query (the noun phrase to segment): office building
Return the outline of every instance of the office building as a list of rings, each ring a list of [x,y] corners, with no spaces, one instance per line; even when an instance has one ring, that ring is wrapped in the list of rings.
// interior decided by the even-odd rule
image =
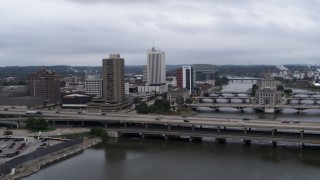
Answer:
[[[42,97],[43,101],[46,103],[56,103],[60,102],[60,75],[55,72],[50,70],[46,68],[42,68],[37,72],[31,74],[28,78],[29,86],[29,90],[30,96],[35,97]]]
[[[124,60],[122,57],[121,59],[119,54],[110,54],[109,58],[107,59],[103,59],[102,62],[103,69],[102,73],[103,77],[103,96],[106,103],[114,104],[118,104],[124,102],[125,100],[125,96],[124,69]]]
[[[152,86],[158,86],[165,85],[166,83],[166,66],[165,53],[159,50],[155,50],[155,48],[152,48],[152,49],[148,51],[147,72],[147,80],[149,85]]]
[[[196,79],[197,81],[206,83],[210,84],[215,85],[215,77],[219,77],[218,71],[214,70],[196,70]]]
[[[102,91],[103,82],[100,74],[95,74],[89,73],[91,74],[87,74],[85,78],[85,93],[94,97],[101,97],[103,96]]]
[[[193,91],[196,85],[196,80],[195,73],[192,67],[190,66],[182,66],[182,67],[177,69],[176,73],[177,83],[177,87],[181,88],[185,88],[189,90],[189,94],[193,94]]]

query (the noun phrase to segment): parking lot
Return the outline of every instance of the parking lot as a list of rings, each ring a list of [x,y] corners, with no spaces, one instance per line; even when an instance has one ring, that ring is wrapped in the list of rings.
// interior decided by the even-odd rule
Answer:
[[[42,138],[36,139],[32,137],[0,137],[0,164],[4,163],[15,157],[35,151],[42,148],[46,148],[48,146],[59,143],[60,141],[53,140],[49,140],[45,138]]]

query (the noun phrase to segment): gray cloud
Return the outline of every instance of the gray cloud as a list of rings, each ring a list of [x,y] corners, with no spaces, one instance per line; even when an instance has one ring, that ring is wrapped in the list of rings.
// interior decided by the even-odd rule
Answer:
[[[12,0],[1,3],[0,12],[0,66],[19,65],[49,65],[56,64],[79,65],[101,65],[101,59],[107,57],[109,53],[120,53],[126,60],[126,64],[146,64],[146,52],[154,43],[156,47],[166,52],[167,64],[187,64],[200,63],[223,64],[278,64],[312,62],[320,65],[320,16],[318,12],[320,5],[318,0],[311,0],[306,2],[298,0],[275,0],[265,1],[243,0],[204,0],[200,1],[186,0],[155,0],[151,1],[147,0],[132,1],[128,0],[55,0],[57,1],[43,0],[24,1]]]

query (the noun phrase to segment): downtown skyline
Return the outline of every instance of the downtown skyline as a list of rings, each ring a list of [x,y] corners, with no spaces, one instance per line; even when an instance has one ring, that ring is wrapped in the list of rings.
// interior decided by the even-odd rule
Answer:
[[[90,0],[39,0],[23,1],[14,0],[1,2],[0,13],[0,66],[64,65],[79,66],[100,66],[102,58],[107,58],[109,53],[120,53],[126,60],[126,65],[144,65],[147,58],[147,50],[153,47],[166,52],[167,64],[185,64],[250,65],[315,64],[320,64],[320,31],[320,17],[317,11],[320,7],[319,1],[312,0],[307,2],[295,0],[287,0],[281,1],[271,0],[266,2],[247,0],[242,1],[228,0],[224,1],[216,0],[191,1],[145,0],[132,1],[124,0],[116,1]]]

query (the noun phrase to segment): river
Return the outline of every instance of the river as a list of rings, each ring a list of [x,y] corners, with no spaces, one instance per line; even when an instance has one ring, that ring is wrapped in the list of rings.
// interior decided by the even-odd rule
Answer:
[[[143,139],[127,137],[122,137],[118,139],[110,139],[73,157],[43,169],[23,180],[65,180],[86,180],[90,179],[95,180],[105,179],[118,180],[175,180],[179,179],[190,180],[223,179],[252,180],[302,180],[300,179],[308,180],[319,179],[320,175],[320,149],[300,149],[295,146],[281,145],[275,148],[265,144],[251,144],[251,146],[245,146],[240,143],[229,142],[225,144],[216,144],[212,141],[196,142],[191,142],[170,140],[166,141],[162,139]],[[284,119],[311,120],[316,121],[320,114],[316,112],[306,113],[299,115],[293,112],[282,112],[278,114],[261,114],[248,110],[243,113],[231,109],[218,112],[201,111],[198,116],[207,116],[233,117],[237,118],[248,117],[259,119],[264,119],[279,120]],[[232,91],[234,86],[240,91],[245,91],[251,87],[250,83],[233,83],[224,87],[224,91]]]
[[[278,180],[300,180],[319,179],[320,175],[320,153],[319,149],[301,149],[294,147],[279,147],[275,148],[265,145],[252,145],[248,147],[237,143],[217,144],[213,142],[192,143],[180,141],[168,141],[157,139],[146,139],[142,140],[124,137],[117,140],[110,140],[85,151],[83,153],[43,169],[37,173],[24,179],[27,180],[65,180],[86,180],[91,179],[97,180],[101,179],[122,180],[164,180],[173,180],[182,179],[186,180],[217,179],[258,180]]]

